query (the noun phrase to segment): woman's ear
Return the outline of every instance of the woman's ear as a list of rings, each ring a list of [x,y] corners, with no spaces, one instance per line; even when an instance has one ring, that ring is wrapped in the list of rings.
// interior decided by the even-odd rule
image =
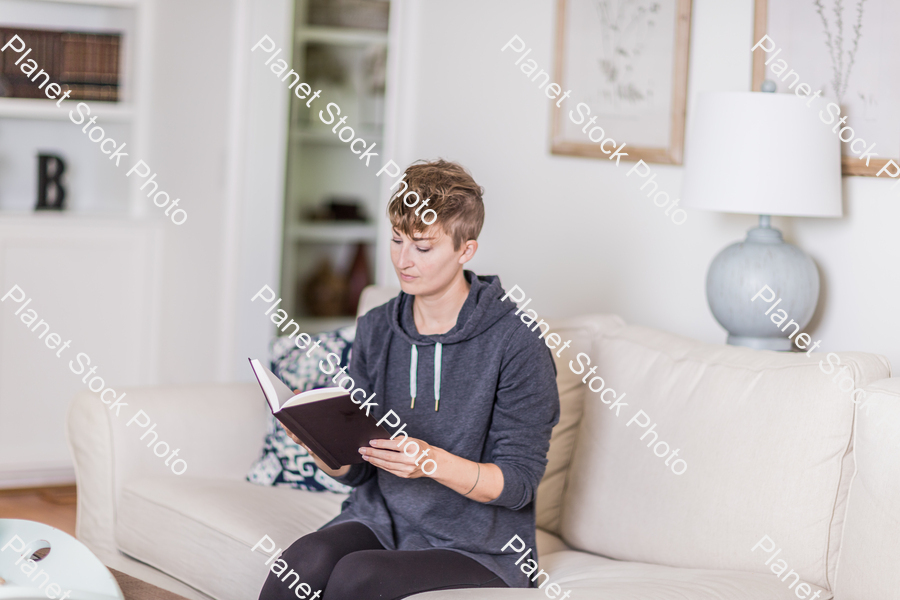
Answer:
[[[478,246],[477,240],[469,240],[464,243],[463,251],[459,259],[459,264],[462,265],[470,261],[474,256],[477,250]]]

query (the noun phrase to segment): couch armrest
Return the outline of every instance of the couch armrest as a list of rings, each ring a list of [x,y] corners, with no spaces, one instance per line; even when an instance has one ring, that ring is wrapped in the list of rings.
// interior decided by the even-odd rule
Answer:
[[[896,596],[900,581],[897,565],[900,560],[900,434],[900,377],[873,382],[864,388],[865,396],[857,407],[855,454],[857,469],[850,491],[834,591],[837,598],[853,600]]]
[[[123,486],[132,480],[150,476],[180,477],[170,467],[180,458],[188,465],[182,476],[241,479],[260,452],[265,433],[267,408],[258,386],[254,383],[205,385],[141,387],[121,390],[125,395],[118,415],[94,393],[87,391],[77,394],[70,407],[67,422],[68,440],[75,464],[78,498],[76,536],[96,552],[115,550],[114,528],[117,502]],[[165,466],[167,455],[177,449],[179,454]],[[154,447],[159,453],[167,452],[160,458],[154,454]]]

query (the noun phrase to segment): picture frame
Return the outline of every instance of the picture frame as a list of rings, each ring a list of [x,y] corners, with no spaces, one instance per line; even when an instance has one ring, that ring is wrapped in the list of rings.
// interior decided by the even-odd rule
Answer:
[[[777,3],[766,0],[755,0],[753,45],[767,34],[782,51],[780,55],[815,91],[821,89],[823,98],[840,106],[842,112],[834,118],[847,117],[847,125],[852,127],[854,136],[877,145],[878,158],[862,160],[848,148],[854,139],[842,144],[842,176],[874,176],[890,160],[900,164],[900,115],[890,109],[900,104],[900,78],[895,77],[900,68],[900,7],[890,0],[851,0],[837,3],[843,10],[837,11],[833,0],[781,0]],[[752,91],[759,91],[764,79],[779,79],[770,71],[775,62],[766,67],[767,54],[758,50],[752,56]],[[785,91],[785,84],[776,81],[780,88],[775,93]]]
[[[683,159],[692,0],[637,0],[626,3],[609,0],[557,0],[557,17],[554,68],[556,81],[565,90],[572,89],[572,100],[562,110],[554,107],[552,117],[551,154],[608,159],[609,155],[575,123],[572,115],[582,103],[590,108],[590,117],[598,116],[597,124],[603,127],[605,135],[627,145],[628,160],[680,165]]]

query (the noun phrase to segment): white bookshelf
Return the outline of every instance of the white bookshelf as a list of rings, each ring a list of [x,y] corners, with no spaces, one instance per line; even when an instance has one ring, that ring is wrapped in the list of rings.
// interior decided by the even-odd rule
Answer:
[[[0,0],[0,26],[11,28],[41,29],[122,34],[118,102],[66,99],[58,108],[56,99],[0,98],[0,165],[10,165],[5,169],[0,166],[0,217],[9,212],[21,213],[26,208],[33,208],[37,199],[37,153],[59,154],[65,161],[66,213],[133,218],[147,214],[146,204],[138,194],[136,185],[125,178],[126,169],[116,168],[68,116],[79,102],[86,102],[100,127],[119,144],[127,143],[129,157],[144,157],[146,122],[144,117],[142,91],[148,89],[146,59],[149,40],[147,19],[143,16],[147,7],[145,0]]]
[[[372,169],[368,169],[329,126],[320,122],[317,113],[325,108],[325,102],[336,102],[348,118],[347,124],[369,145],[374,142],[383,154],[383,100],[366,85],[368,73],[365,68],[368,59],[387,48],[388,32],[348,27],[336,27],[306,24],[307,1],[296,0],[292,68],[301,74],[301,80],[322,91],[321,99],[308,110],[304,102],[292,97],[285,191],[285,213],[281,292],[286,309],[295,318],[301,318],[314,332],[330,329],[354,322],[352,317],[318,318],[307,314],[300,298],[300,288],[326,256],[336,271],[343,272],[348,268],[357,244],[367,244],[369,266],[374,277],[375,260],[376,222],[379,209],[379,182]],[[360,203],[370,222],[326,222],[305,220],[305,213],[332,198],[351,198]],[[308,51],[313,47],[328,53],[329,58],[343,65],[346,76],[341,84],[326,79],[321,81],[306,70]]]
[[[359,29],[304,25],[298,28],[295,33],[295,44],[301,44],[315,42],[339,45],[348,45],[387,44],[387,32]]]
[[[68,117],[80,100],[67,99],[59,108],[53,99],[0,98],[0,283],[5,291],[18,284],[33,298],[36,310],[84,351],[108,378],[133,385],[157,383],[157,331],[164,232],[159,221],[143,218],[148,212],[146,198],[138,194],[138,181],[125,175],[136,159],[147,158],[145,142],[147,127],[144,93],[149,90],[147,60],[151,35],[146,14],[149,0],[0,0],[0,24],[4,27],[123,34],[120,61],[119,102],[85,101],[107,136],[127,145],[128,156],[118,168]],[[0,313],[0,416],[0,488],[75,482],[64,429],[66,409],[74,393],[85,385],[68,370],[67,361],[55,359],[5,307]],[[37,153],[59,154],[66,162],[66,210],[34,212],[37,199]]]
[[[285,230],[288,238],[294,242],[321,243],[374,243],[376,238],[376,228],[374,224],[359,224],[301,222],[289,224]]]
[[[302,144],[336,146],[346,146],[349,144],[340,140],[336,134],[327,128],[312,128],[308,126],[294,126],[291,130],[291,137],[293,142]],[[357,136],[361,137],[368,142],[381,142],[383,137],[383,132],[381,128],[365,127],[355,128]]]
[[[37,120],[69,120],[69,111],[74,109],[75,105],[67,100],[65,105],[57,107],[55,102],[38,99],[6,98],[0,98],[0,118],[28,119]],[[129,122],[133,119],[135,114],[134,108],[131,104],[94,101],[89,102],[92,116],[96,114],[102,122],[114,122],[118,123]]]

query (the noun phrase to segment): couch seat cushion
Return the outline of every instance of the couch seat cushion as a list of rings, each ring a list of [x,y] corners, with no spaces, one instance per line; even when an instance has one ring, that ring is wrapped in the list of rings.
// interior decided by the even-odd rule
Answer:
[[[681,568],[613,560],[577,551],[562,551],[539,557],[539,567],[550,574],[549,582],[556,583],[565,591],[571,591],[569,598],[619,600],[797,600],[797,595],[773,574]],[[515,598],[537,600],[548,597],[543,590],[490,589],[486,590],[451,590],[413,595],[409,600],[511,600]],[[821,590],[818,600],[831,600],[831,593],[814,586],[810,596]]]
[[[244,600],[257,597],[268,568],[264,563],[269,557],[258,550],[252,555],[250,549],[266,534],[284,549],[298,538],[319,528],[340,512],[340,506],[346,495],[310,492],[284,488],[262,487],[239,480],[170,477],[139,479],[126,485],[121,492],[116,520],[116,542],[119,550],[157,568],[205,593],[222,600]]]

